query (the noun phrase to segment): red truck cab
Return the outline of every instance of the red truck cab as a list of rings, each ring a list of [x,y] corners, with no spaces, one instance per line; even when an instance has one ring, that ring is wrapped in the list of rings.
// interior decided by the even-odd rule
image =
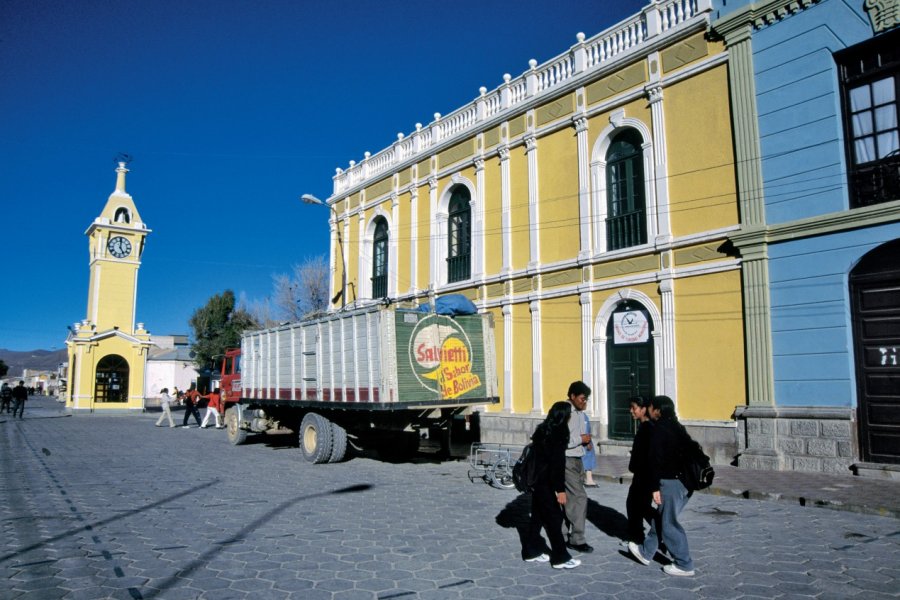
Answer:
[[[221,376],[220,387],[221,399],[225,407],[238,402],[241,397],[242,388],[241,381],[241,348],[226,349],[221,365]]]

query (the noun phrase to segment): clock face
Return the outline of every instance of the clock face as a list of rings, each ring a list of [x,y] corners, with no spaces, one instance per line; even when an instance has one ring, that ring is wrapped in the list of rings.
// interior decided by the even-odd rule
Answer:
[[[130,242],[125,237],[117,236],[110,239],[107,246],[111,255],[117,258],[123,258],[130,255],[132,247]]]

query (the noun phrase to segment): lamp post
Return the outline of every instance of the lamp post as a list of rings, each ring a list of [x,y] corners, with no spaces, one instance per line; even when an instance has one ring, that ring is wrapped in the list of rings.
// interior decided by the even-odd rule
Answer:
[[[302,194],[300,200],[304,203],[309,204],[320,205],[328,207],[335,219],[335,224],[339,249],[341,260],[341,269],[342,273],[341,280],[341,289],[340,293],[341,301],[341,311],[346,307],[346,290],[347,286],[346,265],[341,232],[337,213],[333,206],[310,194]],[[333,304],[336,298],[332,298],[332,304]]]

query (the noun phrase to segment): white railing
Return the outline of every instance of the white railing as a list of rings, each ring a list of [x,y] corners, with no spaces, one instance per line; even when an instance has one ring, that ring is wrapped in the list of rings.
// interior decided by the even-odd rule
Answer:
[[[335,196],[391,171],[398,164],[419,154],[426,154],[436,145],[454,137],[462,137],[480,122],[507,111],[513,111],[521,104],[537,95],[548,93],[574,77],[588,70],[601,68],[605,64],[623,55],[636,52],[659,36],[680,28],[683,24],[712,11],[711,0],[650,0],[650,4],[637,14],[588,39],[578,33],[576,44],[565,53],[541,65],[532,60],[524,74],[514,79],[509,75],[504,75],[504,83],[492,91],[481,88],[479,98],[446,116],[435,114],[435,120],[427,126],[416,125],[416,130],[408,138],[398,133],[398,141],[374,155],[367,153],[360,163],[351,162],[346,170],[337,169],[333,179]]]

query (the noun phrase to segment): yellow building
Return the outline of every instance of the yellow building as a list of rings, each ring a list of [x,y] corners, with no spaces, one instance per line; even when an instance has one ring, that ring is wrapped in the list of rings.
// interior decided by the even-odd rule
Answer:
[[[664,394],[674,398],[680,418],[719,461],[730,460],[737,448],[734,407],[745,403],[745,386],[740,261],[725,239],[739,224],[728,94],[728,54],[723,45],[706,39],[712,7],[709,1],[660,0],[650,3],[642,12],[589,39],[580,33],[573,48],[542,65],[532,61],[522,77],[504,76],[504,83],[463,107],[399,139],[394,145],[336,172],[332,196],[332,292],[344,292],[333,308],[346,303],[421,301],[443,294],[462,293],[494,316],[502,402],[481,415],[483,440],[524,445],[540,416],[565,395],[569,382],[581,379],[594,389],[588,411],[606,453],[629,448],[634,426],[627,411],[629,396]]]
[[[150,336],[142,323],[135,324],[138,270],[146,236],[151,232],[140,218],[132,198],[125,190],[126,167],[124,163],[118,163],[116,190],[110,196],[103,210],[86,231],[89,243],[89,263],[90,275],[86,318],[71,327],[67,340],[69,367],[66,406],[76,412],[139,410],[144,409],[144,387],[147,355],[151,345]]]

